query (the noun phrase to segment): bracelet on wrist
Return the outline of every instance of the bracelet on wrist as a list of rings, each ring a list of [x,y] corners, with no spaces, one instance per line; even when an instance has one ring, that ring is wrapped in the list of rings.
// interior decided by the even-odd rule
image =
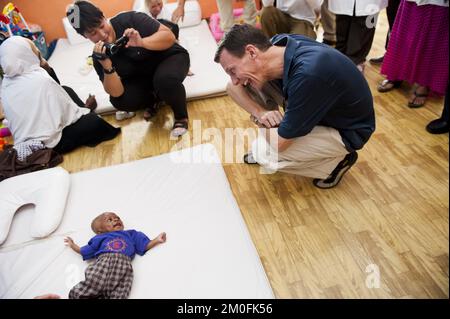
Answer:
[[[112,74],[116,72],[116,70],[114,66],[113,66],[109,69],[107,69],[103,68],[103,72],[106,74]]]

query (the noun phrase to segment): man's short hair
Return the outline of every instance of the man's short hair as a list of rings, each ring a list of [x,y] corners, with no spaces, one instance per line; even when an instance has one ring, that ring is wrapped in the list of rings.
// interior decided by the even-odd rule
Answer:
[[[69,6],[67,10],[66,15],[68,17],[69,21],[76,31],[78,33],[83,36],[87,32],[89,32],[96,28],[100,26],[104,16],[103,12],[97,7],[91,3],[87,1],[77,0],[74,4]]]
[[[225,35],[223,40],[219,45],[215,55],[214,61],[219,63],[221,55],[224,49],[236,57],[241,58],[245,53],[245,47],[250,44],[253,45],[263,52],[270,48],[272,45],[268,38],[264,34],[262,31],[250,25],[246,24],[235,24]]]

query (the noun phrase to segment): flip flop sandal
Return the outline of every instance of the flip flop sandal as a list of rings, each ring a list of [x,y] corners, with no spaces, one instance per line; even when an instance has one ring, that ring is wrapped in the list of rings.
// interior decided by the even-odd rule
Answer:
[[[386,79],[382,81],[377,87],[378,92],[383,93],[388,92],[396,88],[400,87],[402,82],[400,81],[391,81]],[[393,86],[388,86],[387,88],[387,85],[391,85]]]
[[[178,120],[180,121],[175,121],[175,122],[172,129],[171,134],[174,137],[178,137],[184,135],[188,130],[188,120]]]
[[[408,102],[408,107],[413,108],[419,108],[425,105],[426,99],[422,102],[424,103],[414,103],[415,99],[417,98],[421,98],[422,97],[426,98],[428,97],[428,93],[418,93],[415,91],[414,90],[414,95],[415,97],[413,101],[413,102]]]

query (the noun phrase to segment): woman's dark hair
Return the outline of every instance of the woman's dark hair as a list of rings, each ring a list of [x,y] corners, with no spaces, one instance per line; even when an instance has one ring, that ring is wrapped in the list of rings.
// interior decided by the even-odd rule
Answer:
[[[71,24],[78,33],[83,36],[87,32],[89,32],[96,28],[100,26],[104,16],[103,12],[97,7],[90,2],[86,1],[78,0],[80,1],[75,1],[75,3],[69,6],[66,12],[66,16]]]
[[[226,49],[228,52],[237,57],[240,58],[244,55],[245,51],[245,47],[249,44],[253,45],[263,52],[270,48],[272,45],[268,38],[264,34],[262,31],[250,25],[246,24],[235,24],[225,35],[223,40],[219,45],[215,55],[214,61],[218,63],[223,50]]]

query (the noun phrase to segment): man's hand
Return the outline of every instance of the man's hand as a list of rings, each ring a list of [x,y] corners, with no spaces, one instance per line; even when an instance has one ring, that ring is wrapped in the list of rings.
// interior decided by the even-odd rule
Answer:
[[[278,111],[268,111],[263,113],[257,117],[258,122],[264,127],[267,128],[271,128],[278,127],[281,122],[283,118],[283,115]]]
[[[179,5],[174,11],[172,15],[172,22],[175,23],[179,23],[177,22],[181,19],[182,23],[183,22],[185,14],[184,5],[182,6]]]
[[[128,37],[129,39],[128,44],[127,42],[126,48],[131,47],[143,47],[143,40],[138,31],[132,28],[129,28],[125,30],[123,35]]]

